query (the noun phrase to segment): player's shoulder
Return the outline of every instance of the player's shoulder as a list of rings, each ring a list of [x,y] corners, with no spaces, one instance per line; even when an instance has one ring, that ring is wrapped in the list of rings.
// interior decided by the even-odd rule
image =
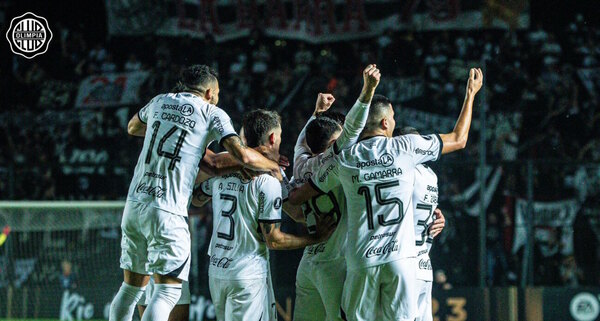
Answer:
[[[280,183],[278,179],[269,174],[265,173],[259,175],[253,179],[253,183],[259,188],[271,186],[280,186]]]

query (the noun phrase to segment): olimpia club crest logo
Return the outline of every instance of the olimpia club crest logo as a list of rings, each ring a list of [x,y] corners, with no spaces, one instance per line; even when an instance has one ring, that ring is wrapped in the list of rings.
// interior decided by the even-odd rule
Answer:
[[[16,17],[11,20],[10,26],[6,34],[6,37],[13,53],[20,55],[28,59],[31,59],[46,52],[53,36],[48,23],[44,17],[38,16],[30,12],[28,12],[20,16]]]

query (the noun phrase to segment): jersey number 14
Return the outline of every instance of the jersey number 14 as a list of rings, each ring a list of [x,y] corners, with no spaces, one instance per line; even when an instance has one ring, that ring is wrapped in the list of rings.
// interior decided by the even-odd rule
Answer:
[[[167,140],[178,130],[177,126],[173,126],[168,132],[163,135],[159,142],[157,149],[157,153],[159,157],[164,157],[170,159],[171,161],[168,168],[169,170],[173,170],[177,162],[181,161],[181,157],[179,154],[187,133],[185,130],[181,130],[178,137],[173,152],[167,152],[163,150],[164,145]],[[159,129],[161,125],[160,121],[155,121],[152,125],[153,131],[150,143],[147,153],[145,161],[146,164],[150,163],[151,158],[154,147]]]

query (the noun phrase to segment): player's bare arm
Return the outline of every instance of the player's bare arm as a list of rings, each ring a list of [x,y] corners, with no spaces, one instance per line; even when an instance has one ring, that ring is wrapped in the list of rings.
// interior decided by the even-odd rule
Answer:
[[[222,143],[226,149],[234,158],[238,163],[255,171],[265,171],[270,173],[280,181],[283,179],[280,172],[278,163],[268,159],[258,152],[246,146],[238,136],[231,136],[224,139]]]
[[[192,201],[192,205],[196,207],[201,207],[203,206],[212,199],[212,197],[203,193],[201,188],[199,185],[193,192]]]
[[[366,67],[363,72],[363,87],[361,91],[360,95],[358,99],[361,103],[366,104],[370,104],[372,98],[374,94],[375,90],[378,85],[380,81],[381,74],[379,68],[378,70],[375,64],[371,64]]]
[[[281,224],[280,222],[268,223],[260,223],[262,232],[267,246],[269,249],[276,250],[289,250],[301,248],[314,244],[320,243],[328,239],[335,229],[336,222],[330,217],[328,217],[321,220],[317,218],[317,229],[316,233],[312,235],[298,236],[291,234],[285,233],[280,230]]]
[[[439,208],[436,208],[434,212],[435,217],[436,217],[434,221],[429,228],[429,235],[433,238],[440,234],[445,226],[445,218],[442,212]]]
[[[287,214],[293,220],[298,223],[305,223],[305,216],[302,210],[301,206],[291,204],[288,198],[283,204],[282,208],[283,212]]]
[[[133,136],[144,137],[146,130],[146,124],[141,121],[137,113],[130,119],[128,123],[127,130],[128,134]]]
[[[466,91],[465,98],[461,112],[452,132],[447,134],[439,134],[443,144],[442,154],[446,154],[465,148],[467,141],[472,118],[472,110],[475,96],[482,86],[483,76],[481,69],[477,68],[472,68],[470,71]]]
[[[306,183],[299,187],[293,190],[292,191],[289,196],[289,200],[290,204],[295,205],[300,205],[318,195],[322,193],[316,189],[310,183]]]

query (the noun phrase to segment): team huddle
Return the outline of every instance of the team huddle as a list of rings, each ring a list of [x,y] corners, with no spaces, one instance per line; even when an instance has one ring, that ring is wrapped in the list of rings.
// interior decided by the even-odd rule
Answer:
[[[280,115],[273,111],[259,109],[245,113],[239,134],[235,131],[228,115],[218,107],[219,87],[216,73],[206,66],[196,64],[184,70],[180,81],[171,93],[157,95],[131,119],[128,125],[128,134],[144,137],[144,142],[129,190],[122,221],[121,264],[125,278],[110,307],[110,321],[131,321],[137,304],[144,320],[187,320],[190,297],[188,282],[191,242],[187,219],[187,209],[191,201],[196,207],[212,201],[213,231],[208,251],[210,292],[218,320],[277,320],[277,313],[269,263],[269,250],[305,249],[297,271],[294,316],[295,321],[350,320],[432,320],[431,293],[433,275],[429,255],[433,239],[444,228],[444,217],[438,208],[438,177],[426,163],[465,147],[471,122],[474,98],[482,85],[483,75],[480,69],[470,69],[463,107],[452,132],[424,135],[410,127],[403,128],[395,135],[394,107],[386,97],[374,94],[382,76],[376,65],[368,65],[363,72],[363,87],[356,102],[345,116],[329,110],[336,99],[330,94],[318,94],[315,110],[298,137],[294,150],[292,178],[288,179],[281,167],[290,165],[279,153],[282,132]],[[306,225],[308,234],[296,235],[281,231],[282,211],[291,218]],[[217,141],[227,152],[216,154],[206,148],[213,141]]]

